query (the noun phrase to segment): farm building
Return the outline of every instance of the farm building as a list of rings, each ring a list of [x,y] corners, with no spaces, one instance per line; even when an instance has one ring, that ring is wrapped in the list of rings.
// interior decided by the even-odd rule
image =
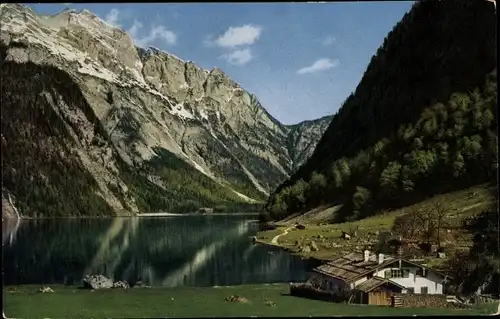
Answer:
[[[387,256],[380,254],[373,254],[369,251],[364,251],[364,254],[352,253],[329,262],[314,269],[314,273],[306,284],[318,291],[322,291],[333,296],[342,297],[352,302],[379,305],[390,305],[393,293],[439,294],[443,294],[447,276],[440,272],[406,259]]]
[[[373,277],[369,279],[356,286],[354,290],[354,302],[358,303],[376,305],[391,305],[392,301],[392,295],[395,293],[402,293],[405,289],[405,287],[386,279],[378,277]]]

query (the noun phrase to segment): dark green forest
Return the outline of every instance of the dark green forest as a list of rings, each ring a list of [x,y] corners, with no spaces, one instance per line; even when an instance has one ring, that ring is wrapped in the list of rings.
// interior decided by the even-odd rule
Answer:
[[[90,107],[85,101],[79,89],[67,74],[51,67],[41,67],[31,63],[20,64],[5,61],[6,47],[1,45],[1,100],[2,112],[1,116],[2,138],[2,186],[14,194],[18,207],[23,214],[40,217],[81,216],[101,216],[114,214],[112,210],[103,198],[96,194],[97,183],[84,167],[75,151],[71,146],[75,142],[65,126],[63,116],[55,112],[44,92],[57,101],[60,95],[69,106],[81,108],[92,120]],[[99,124],[95,121],[95,129],[98,135],[101,131]]]
[[[475,218],[474,222],[470,227],[474,235],[474,243],[468,255],[462,256],[457,264],[461,265],[465,272],[461,272],[463,281],[464,292],[471,293],[475,291],[479,286],[484,285],[483,293],[498,293],[500,285],[500,255],[498,223],[499,219],[498,212],[498,205],[484,212]]]
[[[339,220],[364,218],[384,209],[405,206],[435,195],[496,179],[497,159],[497,138],[496,111],[497,95],[495,14],[493,5],[485,1],[418,1],[388,35],[370,62],[357,88],[344,102],[319,143],[312,157],[287,181],[281,185],[269,199],[263,219],[279,220],[293,213],[302,212],[321,205],[344,204],[337,217]]]
[[[219,212],[250,211],[255,211],[261,207],[244,201],[229,189],[218,184],[189,165],[167,150],[158,148],[154,150],[158,155],[140,167],[130,167],[123,163],[121,165],[121,177],[129,186],[139,209],[144,212],[155,212],[164,211],[174,213],[188,213],[196,211],[203,207],[210,207]],[[160,176],[162,185],[158,186],[145,177],[149,175]]]

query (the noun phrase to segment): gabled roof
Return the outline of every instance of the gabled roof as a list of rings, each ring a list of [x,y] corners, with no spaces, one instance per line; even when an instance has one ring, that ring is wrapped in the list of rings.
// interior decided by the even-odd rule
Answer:
[[[352,282],[374,271],[388,266],[396,262],[400,261],[424,268],[443,276],[447,276],[446,275],[422,265],[405,259],[392,257],[385,255],[384,260],[381,264],[378,263],[376,255],[372,254],[369,257],[368,261],[364,261],[364,254],[358,253],[351,253],[349,254],[335,259],[314,269],[315,272],[338,279],[347,283]]]
[[[381,264],[378,264],[376,256],[372,254],[367,261],[364,261],[364,255],[359,253],[352,253],[333,260],[314,269],[316,272],[342,280],[346,282],[351,282],[364,275],[369,273],[374,270],[382,267],[395,261],[394,257],[386,256],[384,257],[385,261]]]
[[[453,277],[443,272],[423,265],[419,263],[415,262],[405,259],[401,259],[402,261],[403,262],[419,267],[423,268],[427,270],[435,273],[444,277],[449,278],[453,278]]]
[[[374,277],[356,286],[355,289],[367,293],[384,284],[388,284],[395,287],[402,289],[405,289],[405,287],[401,285],[390,280],[386,279],[376,276],[374,276]]]

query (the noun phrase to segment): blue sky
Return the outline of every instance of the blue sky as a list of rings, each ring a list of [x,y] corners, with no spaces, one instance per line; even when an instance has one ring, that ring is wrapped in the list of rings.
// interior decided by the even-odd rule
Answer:
[[[37,13],[53,14],[67,7],[78,10],[87,9],[105,20],[130,32],[139,46],[154,46],[171,53],[184,60],[189,60],[206,69],[219,67],[244,88],[257,96],[261,103],[272,115],[285,124],[292,124],[335,113],[348,95],[356,88],[368,63],[388,33],[411,7],[412,2],[387,2],[290,3],[165,3],[143,4],[137,3],[93,4],[29,4]]]

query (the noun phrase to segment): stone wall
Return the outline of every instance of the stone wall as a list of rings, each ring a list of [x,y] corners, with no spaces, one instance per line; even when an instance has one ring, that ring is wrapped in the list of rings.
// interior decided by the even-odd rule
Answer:
[[[431,294],[427,295],[423,294],[394,294],[394,298],[400,298],[402,302],[402,307],[413,308],[463,308],[468,306],[456,303],[448,302],[445,295],[437,295]]]

